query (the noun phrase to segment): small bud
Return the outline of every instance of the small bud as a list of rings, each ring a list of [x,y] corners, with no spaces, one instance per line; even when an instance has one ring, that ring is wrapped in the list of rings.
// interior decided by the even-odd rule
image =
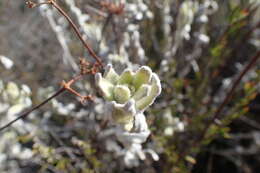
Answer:
[[[122,104],[126,102],[130,99],[131,95],[131,93],[128,87],[123,85],[117,85],[116,87],[115,85],[114,92],[114,98],[118,103]]]

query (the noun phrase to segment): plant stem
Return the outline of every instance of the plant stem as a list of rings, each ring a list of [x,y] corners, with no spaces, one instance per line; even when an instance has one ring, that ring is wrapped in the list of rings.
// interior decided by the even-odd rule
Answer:
[[[233,96],[235,91],[239,84],[242,79],[245,75],[256,63],[260,56],[260,51],[258,51],[254,57],[251,60],[245,67],[241,72],[237,79],[234,82],[231,88],[227,94],[225,98],[218,108],[217,109],[212,118],[206,125],[201,134],[198,141],[202,140],[205,136],[209,128],[220,116],[225,106],[226,105],[227,105]]]
[[[67,90],[63,87],[62,89],[61,87],[58,91],[48,98],[41,103],[26,111],[21,114],[15,119],[5,125],[0,128],[0,132],[2,131],[13,124],[14,123],[19,120],[26,117],[27,116],[32,112],[38,109],[43,106],[52,99],[56,97],[65,91]]]
[[[249,70],[255,65],[257,61],[260,57],[260,52],[259,50],[256,54],[244,68],[240,73],[236,80],[234,82],[232,86],[226,96],[222,103],[221,103],[212,117],[206,124],[202,131],[202,132],[198,137],[198,138],[191,143],[191,147],[189,148],[194,148],[201,144],[201,142],[205,137],[210,127],[220,116],[225,106],[226,105],[227,105],[232,98],[235,91],[242,79]],[[177,162],[179,162],[184,158],[187,153],[187,150],[180,153]]]
[[[2,127],[0,128],[0,132],[2,131],[13,124],[14,123],[19,120],[26,117],[27,116],[32,112],[38,109],[43,106],[51,100],[59,95],[65,91],[68,91],[74,93],[72,89],[70,87],[72,84],[81,79],[82,75],[79,75],[70,80],[71,81],[65,82],[63,81],[61,85],[63,86],[55,93],[45,100],[39,104],[26,111],[22,113],[15,119],[8,123]],[[76,95],[82,98],[80,99],[91,99],[89,100],[93,99],[89,96],[84,97],[80,95]]]
[[[81,35],[79,30],[75,24],[72,20],[67,14],[54,0],[50,0],[49,3],[54,7],[65,17],[72,27],[73,29],[76,33],[76,34],[81,41],[84,46],[88,51],[91,56],[96,60],[101,67],[103,67],[103,65],[100,57],[98,57],[91,47],[88,44],[83,38],[82,35]]]

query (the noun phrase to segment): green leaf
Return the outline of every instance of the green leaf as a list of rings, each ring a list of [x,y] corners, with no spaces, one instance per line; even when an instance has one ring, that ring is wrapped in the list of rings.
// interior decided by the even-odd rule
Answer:
[[[132,84],[134,73],[130,70],[125,70],[120,76],[118,80],[118,84],[129,84],[127,85]]]
[[[135,107],[135,101],[132,99],[125,104],[117,104],[117,103],[113,101],[112,104],[112,116],[115,121],[116,122],[123,125],[125,129],[125,130],[129,131],[131,130],[133,126],[134,116],[136,114]]]
[[[139,100],[144,97],[148,96],[148,94],[149,94],[151,90],[151,86],[146,84],[143,84],[136,92],[133,97],[133,99],[138,100]]]
[[[116,102],[122,104],[126,102],[130,99],[131,95],[131,93],[128,87],[123,85],[117,85],[116,87],[115,85],[114,92],[114,98]]]
[[[111,101],[113,100],[113,91],[114,85],[109,81],[103,78],[102,77],[100,73],[98,73],[98,75],[97,73],[95,77],[96,81],[96,84],[99,88],[102,93],[103,96],[106,100]]]
[[[154,102],[155,98],[160,94],[161,90],[161,86],[160,81],[158,77],[155,73],[153,73],[151,82],[152,84],[151,91],[148,96],[145,97],[141,99],[136,102],[136,106],[138,110],[143,111],[145,109]]]
[[[108,64],[106,68],[105,75],[104,73],[104,78],[113,84],[116,84],[119,78],[119,75],[116,73],[111,64]]]
[[[143,84],[148,84],[150,82],[152,74],[152,72],[150,68],[146,66],[142,66],[136,73],[134,76],[133,82],[133,86],[134,85],[136,90],[140,88],[139,87]]]

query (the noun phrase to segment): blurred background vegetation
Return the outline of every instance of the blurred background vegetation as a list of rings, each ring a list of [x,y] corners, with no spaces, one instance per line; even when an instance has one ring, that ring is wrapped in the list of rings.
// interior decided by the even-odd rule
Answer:
[[[138,167],[127,168],[122,161],[122,156],[115,155],[111,150],[111,140],[121,147],[117,139],[99,136],[103,132],[108,132],[103,128],[104,101],[98,96],[92,75],[77,83],[75,87],[84,95],[90,93],[97,97],[94,103],[81,104],[73,95],[63,94],[29,116],[13,125],[5,131],[0,133],[0,172],[19,172],[23,173],[38,172],[87,172],[174,172],[215,173],[220,172],[241,173],[251,173],[258,172],[260,163],[260,65],[259,60],[255,65],[240,81],[232,98],[225,106],[217,118],[212,121],[216,111],[222,103],[239,74],[254,56],[259,56],[260,40],[260,13],[258,0],[152,0],[131,0],[127,1],[111,0],[104,1],[94,0],[56,0],[79,26],[85,37],[105,63],[112,63],[119,72],[128,67],[135,68],[139,65],[148,65],[159,75],[163,89],[161,95],[146,113],[151,135],[143,147],[152,149],[159,154],[160,160],[155,162],[149,157],[139,163]],[[0,0],[0,124],[3,125],[16,117],[19,112],[42,101],[59,88],[62,80],[67,81],[78,73],[77,65],[79,56],[91,61],[91,59],[63,17],[58,14],[56,10],[48,6],[32,9],[27,8],[24,1]],[[120,6],[119,1],[124,4],[123,13],[113,15],[104,2]]]

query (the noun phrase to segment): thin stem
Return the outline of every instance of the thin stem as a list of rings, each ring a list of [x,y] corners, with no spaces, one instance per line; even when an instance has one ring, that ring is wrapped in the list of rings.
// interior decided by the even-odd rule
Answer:
[[[72,20],[67,14],[54,0],[50,0],[49,3],[54,7],[65,17],[72,27],[76,33],[78,37],[81,41],[82,43],[88,51],[91,56],[96,60],[101,67],[103,67],[103,65],[100,56],[99,58],[90,46],[89,46],[87,42],[85,42],[79,30],[75,24]]]
[[[47,1],[39,3],[35,3],[31,1],[26,1],[26,3],[29,7],[30,8],[38,7],[38,6],[46,4],[50,4],[51,5],[57,9],[61,15],[63,15],[72,27],[78,37],[81,41],[84,46],[88,51],[90,55],[94,58],[99,65],[99,66],[103,67],[103,65],[101,59],[88,44],[83,38],[78,28],[72,20],[67,14],[56,2],[56,0],[47,0]]]
[[[0,128],[0,132],[4,130],[5,129],[10,126],[17,121],[23,118],[24,118],[34,111],[38,109],[43,106],[51,100],[59,95],[65,91],[68,91],[74,93],[70,90],[72,90],[70,87],[71,85],[82,78],[82,75],[78,75],[69,81],[67,83],[63,81],[61,85],[62,85],[62,88],[61,88],[55,93],[41,103],[22,113],[15,119],[8,123],[2,127]],[[92,100],[92,97],[88,96],[82,97],[84,96],[78,95],[83,101],[83,99],[88,100],[86,99]]]
[[[220,116],[225,106],[226,105],[227,105],[233,96],[235,91],[239,84],[242,79],[245,75],[256,63],[260,56],[260,51],[258,51],[254,57],[251,60],[245,67],[238,77],[234,82],[231,88],[227,94],[225,98],[218,108],[217,109],[212,118],[206,125],[202,132],[202,133],[199,138],[200,139],[199,141],[203,139],[205,136],[209,128]]]
[[[238,77],[234,82],[228,93],[223,101],[217,109],[212,118],[207,122],[205,127],[203,128],[202,132],[198,138],[191,144],[192,148],[196,147],[201,144],[201,142],[205,137],[210,127],[220,116],[225,106],[226,105],[227,105],[232,98],[236,89],[244,76],[256,63],[260,56],[260,51],[258,51],[254,57],[251,60],[245,67],[241,72]],[[187,151],[184,151],[180,153],[177,162],[179,162],[184,158],[187,153]]]
[[[19,120],[26,117],[27,116],[32,112],[38,109],[43,106],[48,102],[59,95],[65,91],[67,90],[63,87],[62,89],[61,87],[58,91],[48,98],[41,103],[35,106],[27,111],[26,111],[22,113],[15,119],[8,123],[2,127],[0,128],[0,132],[2,131],[13,124],[14,123]]]
[[[10,126],[17,121],[23,118],[24,118],[34,111],[38,109],[43,106],[51,100],[56,97],[62,93],[67,90],[68,91],[73,93],[80,97],[83,101],[86,100],[92,100],[92,97],[90,96],[82,96],[78,93],[70,88],[71,85],[78,80],[82,78],[82,75],[78,75],[67,83],[65,82],[62,83],[62,89],[61,87],[58,91],[48,98],[41,103],[22,113],[16,118],[0,128],[0,132]],[[30,1],[27,1],[27,6],[28,4],[31,9],[40,5],[49,4],[55,7],[68,21],[73,28],[77,35],[89,52],[90,55],[95,59],[99,66],[103,67],[103,65],[100,58],[98,57],[92,49],[84,40],[79,31],[79,30],[69,16],[63,11],[59,5],[55,3],[55,0],[48,0],[48,1],[40,3],[37,4]]]

